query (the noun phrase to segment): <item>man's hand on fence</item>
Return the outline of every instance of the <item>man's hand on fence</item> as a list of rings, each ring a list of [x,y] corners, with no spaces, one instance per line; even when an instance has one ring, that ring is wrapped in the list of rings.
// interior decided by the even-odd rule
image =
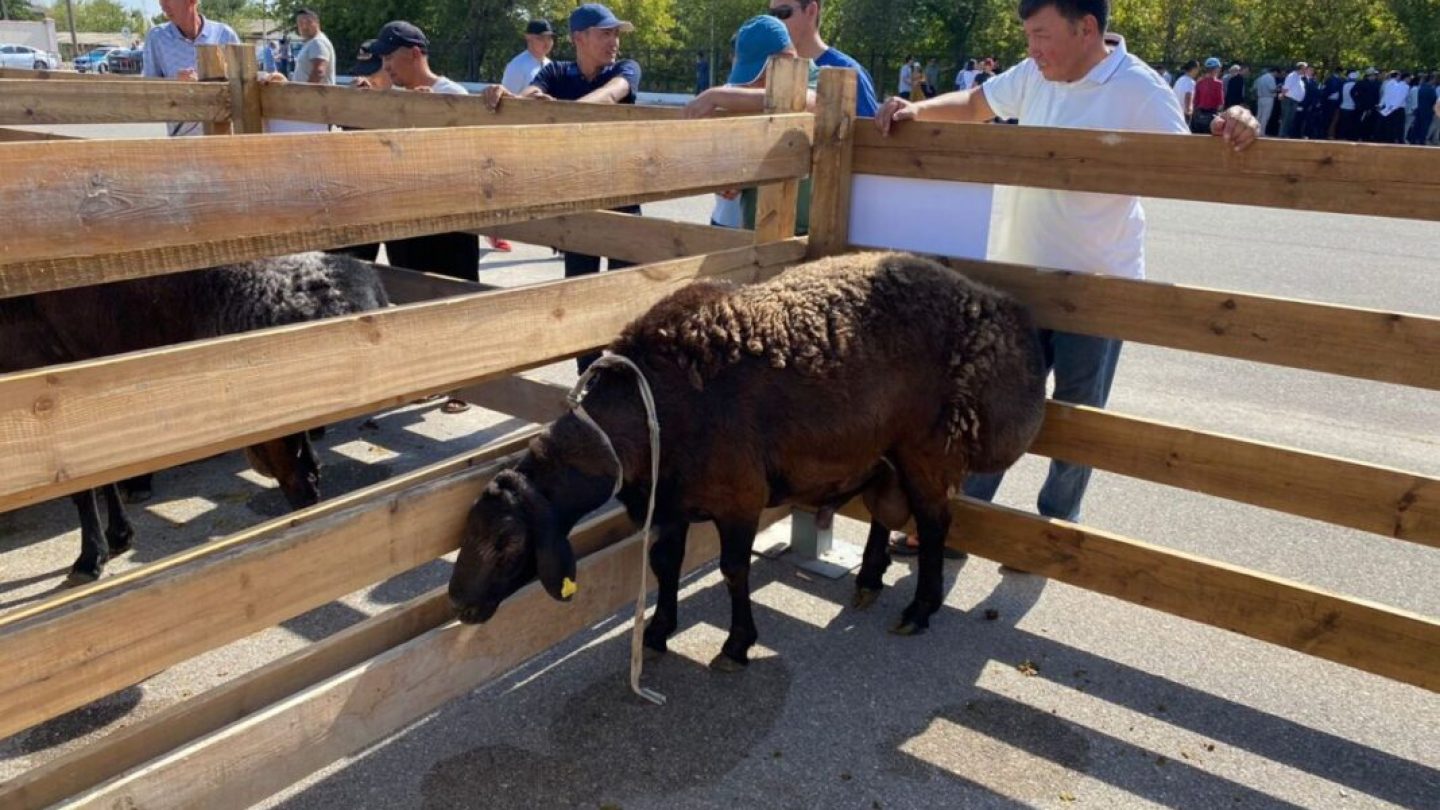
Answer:
[[[915,104],[897,96],[893,96],[887,99],[875,116],[875,122],[882,134],[888,135],[893,123],[917,119],[918,111]]]
[[[189,82],[198,81],[198,74],[195,68],[184,68],[179,70],[175,78],[181,81],[185,81]]]
[[[1211,125],[1211,135],[1222,137],[1238,152],[1247,148],[1260,136],[1260,126],[1257,118],[1245,107],[1237,105],[1224,111],[1213,119]]]
[[[500,84],[493,84],[486,87],[483,93],[484,102],[487,108],[492,112],[498,112],[502,98],[513,95]]]

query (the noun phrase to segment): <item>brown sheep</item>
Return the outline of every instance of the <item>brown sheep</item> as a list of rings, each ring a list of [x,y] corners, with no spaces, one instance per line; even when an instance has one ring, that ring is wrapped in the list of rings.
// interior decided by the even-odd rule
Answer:
[[[677,591],[688,523],[713,520],[721,537],[720,567],[733,601],[730,634],[712,666],[729,670],[745,665],[757,634],[751,614],[748,578],[752,544],[763,509],[783,504],[825,509],[865,492],[875,514],[857,582],[856,606],[873,603],[888,563],[887,528],[899,528],[913,511],[921,544],[916,594],[895,629],[904,635],[923,631],[942,603],[943,547],[950,523],[948,495],[969,473],[1003,471],[1026,451],[1041,425],[1045,400],[1042,353],[1029,313],[1017,302],[932,261],[903,253],[864,253],[824,259],[791,269],[766,283],[746,286],[703,281],[676,292],[627,327],[609,348],[637,364],[653,389],[661,432],[661,453],[651,565],[659,584],[658,606],[645,634],[646,647],[658,654],[677,625]],[[573,591],[574,559],[566,537],[579,519],[609,499],[617,472],[614,458],[596,432],[573,413],[561,417],[536,439],[514,469],[501,472],[473,506],[449,590],[462,622],[486,622],[502,600],[537,575],[553,597],[566,600]],[[635,520],[643,518],[652,481],[646,414],[631,370],[605,367],[591,381],[583,406],[612,442],[625,478],[619,497]]]

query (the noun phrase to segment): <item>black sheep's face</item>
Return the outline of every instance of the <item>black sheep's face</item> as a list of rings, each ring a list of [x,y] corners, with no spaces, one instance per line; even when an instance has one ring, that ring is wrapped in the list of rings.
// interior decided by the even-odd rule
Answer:
[[[521,472],[507,470],[498,473],[470,511],[458,558],[449,585],[449,595],[460,620],[465,623],[483,623],[491,618],[501,602],[537,576],[550,596],[560,601],[569,601],[576,592],[576,562],[567,537],[559,530],[552,505]]]
[[[292,509],[302,509],[318,503],[320,499],[319,466],[310,441],[305,433],[299,433],[272,440],[246,448],[245,454],[253,469],[263,475],[276,479],[283,494]]]

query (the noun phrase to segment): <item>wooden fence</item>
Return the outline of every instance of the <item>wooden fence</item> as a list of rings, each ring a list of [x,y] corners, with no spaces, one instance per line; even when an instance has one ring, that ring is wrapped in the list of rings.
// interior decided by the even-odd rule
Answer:
[[[688,123],[670,110],[514,102],[491,114],[478,99],[252,83],[243,47],[199,84],[0,77],[0,126],[46,121],[199,119],[216,131],[254,133],[265,116],[391,128],[353,133],[116,142],[56,141],[0,144],[0,208],[12,219],[0,250],[0,297],[184,270],[227,261],[439,231],[485,229],[526,241],[648,262],[636,269],[503,291],[473,291],[466,283],[401,276],[393,309],[0,377],[0,509],[9,509],[443,391],[466,388],[466,396],[535,422],[553,417],[562,405],[555,388],[508,375],[595,349],[659,298],[698,277],[759,281],[806,257],[847,251],[851,177],[863,173],[1440,219],[1440,155],[1420,149],[1267,141],[1238,156],[1189,137],[917,123],[884,140],[853,116],[854,76],[823,70],[818,113],[802,113],[804,72],[790,61],[773,65],[767,115]],[[481,629],[453,625],[442,591],[425,595],[48,763],[0,788],[0,806],[246,806],[379,739],[617,610],[634,590],[640,547],[622,516],[610,512],[575,532],[586,588],[572,605],[556,605],[531,585]],[[454,550],[467,508],[497,468],[523,448],[524,436],[418,471],[0,617],[0,736],[16,733],[215,648]],[[959,498],[950,544],[1014,567],[1427,688],[1440,690],[1440,621],[1108,533]],[[1440,319],[1025,267],[955,260],[953,266],[1026,300],[1043,326],[1433,390],[1440,388]],[[1052,401],[1035,453],[1432,547],[1440,546],[1440,479]],[[601,213],[592,209],[764,183],[754,234]],[[791,238],[798,180],[814,176],[810,237]],[[707,529],[690,544],[689,568],[713,559],[717,544]],[[407,193],[402,215],[380,202],[400,188]]]

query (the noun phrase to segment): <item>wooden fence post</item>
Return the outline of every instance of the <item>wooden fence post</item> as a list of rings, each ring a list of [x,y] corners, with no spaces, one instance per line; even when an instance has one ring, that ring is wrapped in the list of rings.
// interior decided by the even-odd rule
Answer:
[[[838,253],[847,249],[854,144],[853,131],[856,124],[857,76],[853,70],[838,68],[825,68],[820,72],[814,141],[808,258],[815,258]]]
[[[258,60],[253,46],[246,44],[228,45],[226,54],[229,72],[230,103],[232,126],[236,134],[257,134],[263,131],[261,110],[260,89],[258,78]]]
[[[755,220],[755,243],[773,242],[794,237],[797,207],[800,184],[799,178],[759,187]],[[803,112],[806,107],[809,61],[793,58],[773,58],[767,69],[766,98],[766,114]]]
[[[215,45],[198,45],[197,50],[197,76],[201,82],[223,82],[227,80],[228,74],[223,46]],[[205,135],[227,135],[232,133],[231,121],[204,122],[203,131]]]

